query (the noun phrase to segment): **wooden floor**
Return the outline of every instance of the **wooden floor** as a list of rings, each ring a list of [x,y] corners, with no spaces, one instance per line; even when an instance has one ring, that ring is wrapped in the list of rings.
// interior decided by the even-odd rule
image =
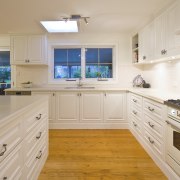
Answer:
[[[127,130],[50,130],[49,146],[49,156],[47,161],[39,177],[39,180],[162,180],[167,179],[136,140],[131,133]]]

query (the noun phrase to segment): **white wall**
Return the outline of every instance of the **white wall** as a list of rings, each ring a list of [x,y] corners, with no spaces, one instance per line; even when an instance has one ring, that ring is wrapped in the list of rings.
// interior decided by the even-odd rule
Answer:
[[[83,34],[67,34],[59,35],[55,34],[51,35],[48,36],[48,42],[51,43],[58,43],[67,45],[70,44],[74,45],[91,44],[117,44],[118,46],[117,69],[118,70],[117,77],[118,80],[116,84],[115,84],[111,86],[127,87],[131,87],[132,85],[132,80],[135,76],[141,72],[141,69],[138,68],[131,65],[131,49],[130,36],[126,34],[87,34],[81,33]],[[48,85],[48,67],[44,66],[18,66],[17,69],[16,77],[17,81],[17,86],[20,86],[21,83],[27,81],[32,81],[35,86],[46,85]]]
[[[151,87],[157,89],[165,91],[169,91],[180,92],[180,60],[176,60],[176,61],[160,63],[152,65],[148,65],[144,66],[143,72],[143,76],[145,80],[151,84]]]

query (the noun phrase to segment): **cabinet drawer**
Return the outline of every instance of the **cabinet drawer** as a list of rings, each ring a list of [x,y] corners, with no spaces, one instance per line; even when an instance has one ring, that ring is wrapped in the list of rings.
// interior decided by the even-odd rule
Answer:
[[[44,137],[47,136],[47,127],[46,122],[45,124],[42,120],[35,129],[29,133],[27,137],[25,138],[23,142],[24,142],[24,153],[25,159],[28,159],[32,154],[34,150],[39,144]]]
[[[159,138],[157,139],[162,140],[163,138],[164,133],[163,128],[163,126],[155,121],[149,116],[145,114],[144,115],[144,121],[145,127],[150,133],[151,134],[156,138]]]
[[[32,110],[29,112],[27,112],[24,118],[24,124],[25,134],[27,134],[36,127],[37,127],[38,124],[45,119],[49,117],[47,117],[48,112],[49,111],[45,108],[41,106],[42,107],[37,107],[37,108]]]
[[[23,178],[26,180],[36,180],[40,170],[39,167],[44,158],[47,156],[47,152],[48,148],[47,145],[47,141],[45,137],[42,141],[42,142],[38,148],[36,148],[36,149],[33,153],[33,154],[25,164],[25,166],[24,171],[26,176]]]
[[[131,115],[135,117],[140,121],[142,121],[142,111],[141,110],[136,108],[133,106],[130,108],[130,111]]]
[[[153,101],[149,101],[151,100],[144,99],[144,109],[145,113],[147,113],[151,115],[149,116],[154,116],[154,117],[159,119],[163,119],[163,112],[164,114],[163,109],[163,105],[155,102]]]
[[[0,129],[0,162],[14,149],[17,145],[18,144],[21,142],[22,138],[22,125],[19,121],[19,123],[12,125],[10,125],[6,128],[7,127]]]
[[[134,94],[131,94],[130,97],[130,101],[131,105],[136,106],[136,107],[141,109],[142,107],[142,97]]]
[[[141,136],[142,136],[142,127],[139,121],[139,119],[138,121],[135,117],[131,116],[131,125],[135,132]]]
[[[0,178],[1,180],[5,179],[16,180],[21,180],[19,179],[23,180],[22,177],[23,161],[23,159],[22,154],[23,154],[22,150],[21,145],[18,145],[11,154],[4,159],[5,160],[0,163]]]
[[[149,143],[149,145],[155,153],[156,154],[158,155],[156,156],[163,157],[164,151],[163,153],[163,148],[162,141],[159,142],[158,140],[151,135],[150,134],[147,130],[145,130],[145,133],[144,137],[145,135],[145,140],[148,145]]]

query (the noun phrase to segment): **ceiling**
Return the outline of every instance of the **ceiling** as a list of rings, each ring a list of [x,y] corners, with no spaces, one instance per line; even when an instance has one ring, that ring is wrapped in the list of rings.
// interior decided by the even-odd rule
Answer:
[[[160,11],[166,7],[170,4],[176,0],[1,0],[0,11],[0,34],[13,33],[46,33],[45,29],[40,25],[39,21],[46,20],[58,20],[62,17],[68,17],[73,14],[78,14],[82,16],[88,16],[90,17],[88,26],[83,22],[85,21],[80,21],[80,33],[123,33],[125,32],[129,33],[134,31],[137,27],[141,27],[147,23],[151,19]]]

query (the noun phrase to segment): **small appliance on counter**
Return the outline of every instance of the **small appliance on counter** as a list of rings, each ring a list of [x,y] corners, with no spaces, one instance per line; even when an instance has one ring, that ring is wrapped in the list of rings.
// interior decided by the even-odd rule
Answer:
[[[145,81],[142,77],[141,75],[137,75],[133,80],[133,87],[137,87],[150,88],[150,84],[145,82]]]

